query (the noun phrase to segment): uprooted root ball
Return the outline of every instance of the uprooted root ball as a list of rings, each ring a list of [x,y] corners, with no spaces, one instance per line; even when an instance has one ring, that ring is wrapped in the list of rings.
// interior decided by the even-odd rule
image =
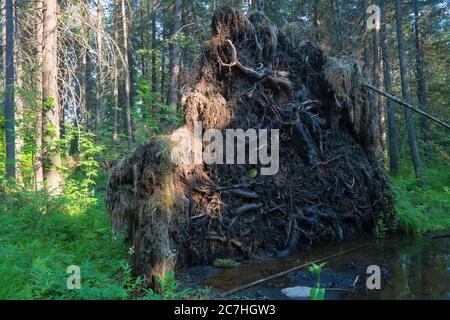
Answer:
[[[362,75],[360,66],[350,58],[337,59],[326,56],[320,49],[308,43],[294,45],[260,13],[253,13],[247,17],[230,8],[216,10],[212,20],[212,38],[204,44],[195,82],[182,99],[186,129],[192,132],[195,121],[201,121],[204,129],[217,129],[223,132],[227,128],[279,129],[279,172],[274,175],[253,174],[259,165],[225,165],[217,164],[173,165],[170,160],[171,143],[169,137],[158,137],[139,147],[133,155],[123,160],[112,169],[108,183],[107,202],[115,230],[124,232],[131,249],[131,259],[136,273],[151,279],[179,265],[210,263],[217,258],[232,257],[250,257],[257,253],[287,253],[320,241],[340,241],[376,231],[378,226],[389,224],[393,215],[392,196],[384,170],[377,160],[377,137],[368,93],[361,85]]]

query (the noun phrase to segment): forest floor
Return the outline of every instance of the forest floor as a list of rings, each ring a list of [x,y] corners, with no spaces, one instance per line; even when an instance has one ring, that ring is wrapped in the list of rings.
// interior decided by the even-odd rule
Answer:
[[[72,196],[49,200],[41,194],[8,188],[0,189],[0,299],[126,299],[135,298],[141,282],[131,276],[131,270],[126,261],[129,253],[121,238],[112,234],[109,216],[104,211],[104,189],[106,178],[105,174],[97,181],[95,196],[92,200]],[[400,231],[412,234],[426,234],[450,229],[450,169],[444,161],[440,164],[425,169],[426,183],[421,187],[417,187],[411,168],[403,167],[399,175],[392,177],[393,188],[396,194],[397,224]],[[209,296],[208,289],[180,290],[180,283],[171,277],[169,282],[164,284],[166,292],[161,296],[145,291],[144,299],[177,298],[203,298]],[[80,265],[82,280],[81,290],[67,290],[68,265]]]

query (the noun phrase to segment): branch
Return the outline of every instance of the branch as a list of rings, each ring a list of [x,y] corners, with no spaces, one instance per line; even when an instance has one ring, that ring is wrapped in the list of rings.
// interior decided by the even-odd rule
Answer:
[[[394,101],[403,106],[412,110],[433,121],[450,130],[450,125],[439,119],[422,110],[419,109],[399,98],[395,96],[381,90],[380,90],[374,86],[366,83],[363,83],[363,85],[379,94],[380,94]]]
[[[268,75],[268,73],[267,69],[263,68],[256,70],[245,66],[240,62],[239,61],[237,57],[237,51],[233,43],[228,39],[227,38],[226,43],[231,47],[232,53],[232,61],[229,63],[224,63],[219,56],[219,61],[220,65],[226,67],[230,67],[230,68],[235,66],[239,68],[242,72],[257,79],[258,80]]]
[[[224,63],[219,56],[219,62],[222,67],[228,67],[230,68],[235,66],[239,68],[243,73],[259,80],[266,78],[273,86],[282,87],[291,93],[294,87],[293,83],[288,79],[284,77],[280,77],[272,75],[270,75],[268,69],[261,64],[257,69],[253,69],[243,65],[237,58],[237,51],[233,43],[227,38],[226,42],[230,47],[232,51],[232,59],[230,63]]]

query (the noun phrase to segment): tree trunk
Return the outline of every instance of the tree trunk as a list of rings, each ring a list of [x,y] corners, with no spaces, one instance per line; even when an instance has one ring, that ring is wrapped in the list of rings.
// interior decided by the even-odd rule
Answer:
[[[363,28],[362,32],[364,47],[364,61],[366,69],[370,68],[370,58],[369,43],[367,39],[367,22],[368,16],[367,12],[368,6],[368,0],[364,0],[363,3]]]
[[[101,115],[101,105],[102,103],[101,98],[101,92],[103,77],[102,67],[103,65],[103,51],[102,53],[103,47],[103,34],[102,36],[103,28],[103,0],[97,0],[97,66],[98,70],[96,80],[96,135],[97,141],[100,137],[101,119],[100,113]]]
[[[265,4],[264,0],[255,0],[256,4],[256,8],[258,12],[263,13],[265,12]]]
[[[291,0],[290,17],[290,21],[292,24],[295,20],[296,16],[295,12],[296,14],[296,0]]]
[[[142,49],[146,48],[146,40],[144,35],[144,31],[147,28],[146,19],[147,18],[144,6],[144,1],[140,1],[139,6],[139,30],[140,46]],[[144,75],[146,74],[146,61],[145,56],[144,54],[140,54],[140,62],[141,74]]]
[[[171,113],[175,116],[177,108],[178,88],[178,84],[180,69],[180,60],[181,58],[180,51],[177,39],[176,40],[177,33],[181,27],[181,18],[182,20],[181,11],[181,0],[175,0],[174,13],[174,22],[172,35],[173,39],[171,59],[171,63],[170,82],[167,100]]]
[[[36,86],[39,93],[39,97],[41,101],[37,105],[36,115],[35,134],[35,147],[36,149],[34,157],[34,184],[35,190],[40,190],[44,187],[43,182],[44,181],[42,155],[43,157],[42,148],[42,124],[43,118],[42,101],[42,73],[38,73],[36,77]],[[43,39],[43,5],[41,1],[37,1],[36,4],[36,16],[37,20],[36,27],[36,64],[39,68],[41,64],[42,59]]]
[[[390,99],[386,99],[386,104],[388,123],[388,131],[389,153],[389,157],[390,169],[393,175],[398,174],[398,148],[396,127],[395,118],[395,105]],[[383,65],[384,79],[384,86],[387,93],[392,93],[392,83],[390,71],[389,51],[389,47],[387,43],[387,33],[385,17],[385,6],[384,1],[386,0],[381,0],[380,9],[381,7],[381,15],[382,29],[380,34],[381,40]]]
[[[329,3],[332,14],[333,24],[333,28],[335,28],[336,32],[332,37],[334,41],[333,42],[333,49],[335,55],[339,55],[342,53],[343,47],[343,39],[341,21],[341,12],[339,4],[340,3],[336,0],[330,0]]]
[[[6,0],[5,5],[5,30],[6,34],[5,53],[6,72],[5,73],[5,104],[6,136],[6,177],[8,178],[15,179],[16,175],[15,142],[15,123],[14,100],[14,75],[15,71],[14,58],[14,27],[13,4],[13,0]]]
[[[166,38],[166,29],[165,20],[163,23],[162,37],[161,54],[161,69],[160,90],[160,94],[161,102],[165,101],[164,100],[165,92],[165,87],[166,67],[165,69],[166,59],[167,49],[165,44]]]
[[[319,18],[318,14],[318,0],[314,0],[313,9],[313,19],[314,31],[315,39],[317,44],[320,44],[321,39],[320,26]]]
[[[87,23],[88,13],[84,7],[82,7],[82,13],[83,17],[82,26],[82,36],[83,40],[81,56],[82,63],[80,73],[81,73],[80,80],[80,97],[81,111],[84,116],[83,118],[85,121],[84,125],[86,126],[86,129],[90,127],[91,123],[90,114],[87,108],[87,90],[88,72],[87,63],[88,63],[87,59],[88,51],[87,44],[89,40],[89,31]]]
[[[117,147],[118,143],[119,114],[119,84],[118,80],[119,76],[119,61],[117,55],[114,55],[113,83],[113,134],[112,138],[114,147]],[[118,7],[117,2],[114,5],[113,13],[114,11],[113,19],[114,37],[114,41],[118,46],[119,40],[119,35],[118,12]]]
[[[57,29],[57,12],[58,8],[56,0],[44,0],[43,35],[42,77],[42,84],[43,106],[44,112],[43,116],[44,174],[45,184],[46,188],[51,195],[59,194],[61,190],[62,177],[60,173],[61,164],[61,160],[58,146],[60,134],[59,125],[58,85],[57,80],[58,72],[57,49],[58,36]]]
[[[157,1],[153,1],[152,12],[152,45],[151,43],[152,49],[152,92],[154,96],[153,98],[156,99],[157,87],[157,59],[156,52],[157,48],[156,39],[156,22],[157,8],[158,4]]]
[[[15,96],[15,121],[16,125],[15,129],[16,175],[16,183],[23,184],[23,168],[21,160],[22,158],[24,143],[24,116],[25,106],[23,97],[20,93]],[[15,67],[15,87],[20,88],[24,88],[23,73],[23,67],[26,67],[22,58],[23,54],[21,43],[23,41],[23,37],[20,33],[21,31],[19,27],[19,20],[17,12],[18,6],[14,5],[14,27],[15,31],[14,44],[14,53],[15,59],[14,63]]]
[[[128,33],[127,18],[126,13],[125,0],[121,0],[121,11],[123,38],[123,53],[125,68],[125,93],[126,115],[127,135],[128,149],[130,152],[133,148],[133,135],[132,130],[131,107],[131,85],[130,72],[129,68],[130,68],[128,56],[129,52],[128,51]]]
[[[419,7],[418,0],[413,1],[414,8],[415,24],[414,22],[415,30],[415,36],[416,58],[417,84],[417,89],[419,106],[421,110],[426,111],[427,107],[427,95],[426,78],[424,70],[424,62],[422,42],[422,38],[420,28],[420,22]],[[428,142],[428,137],[429,123],[426,118],[421,118],[420,122],[421,132],[422,139],[425,145],[425,156],[428,160],[431,155],[431,151]]]
[[[374,115],[373,130],[374,134],[377,139],[375,142],[375,146],[377,153],[382,154],[384,148],[382,128],[382,113],[383,115],[381,100],[379,96],[375,94],[374,99],[374,106],[373,111]],[[373,52],[372,75],[372,82],[375,87],[379,89],[379,30],[375,28],[373,31]],[[379,2],[377,0],[375,4],[379,6]]]
[[[396,17],[398,45],[400,72],[402,90],[402,94],[403,98],[406,102],[411,103],[411,97],[409,91],[409,85],[407,76],[408,72],[405,59],[406,52],[405,51],[405,44],[403,34],[402,17],[403,19],[402,7],[401,0],[396,0]],[[421,177],[420,172],[421,163],[417,145],[415,130],[414,125],[412,120],[412,116],[413,112],[409,109],[405,109],[405,113],[407,128],[408,139],[409,143],[411,156],[417,180],[420,182]]]
[[[113,136],[112,138],[114,146],[117,146],[118,142],[118,129],[119,125],[118,121],[119,109],[119,99],[118,92],[119,90],[118,86],[119,66],[117,59],[117,57],[115,57],[113,75]],[[114,33],[115,33],[115,41],[119,40],[118,39],[118,32],[117,27]]]

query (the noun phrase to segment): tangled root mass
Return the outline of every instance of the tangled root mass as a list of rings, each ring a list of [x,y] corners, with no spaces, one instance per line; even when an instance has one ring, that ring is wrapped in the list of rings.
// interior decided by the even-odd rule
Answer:
[[[248,173],[259,165],[173,165],[170,161],[171,142],[167,137],[157,137],[139,147],[134,154],[118,163],[110,173],[107,192],[107,204],[115,230],[124,232],[131,249],[131,259],[135,272],[151,280],[170,269],[187,264],[206,264],[219,257],[238,256],[248,258],[259,253],[281,253],[308,247],[317,242],[336,242],[377,231],[377,226],[390,223],[393,216],[392,195],[384,170],[377,157],[377,137],[372,129],[374,118],[369,93],[360,85],[363,77],[360,65],[350,58],[332,58],[308,42],[292,43],[260,13],[253,13],[247,17],[230,8],[222,8],[216,11],[212,19],[212,37],[204,44],[195,79],[182,98],[186,129],[193,130],[193,121],[202,121],[204,129],[251,128],[280,130],[279,171],[276,175],[251,177]]]

